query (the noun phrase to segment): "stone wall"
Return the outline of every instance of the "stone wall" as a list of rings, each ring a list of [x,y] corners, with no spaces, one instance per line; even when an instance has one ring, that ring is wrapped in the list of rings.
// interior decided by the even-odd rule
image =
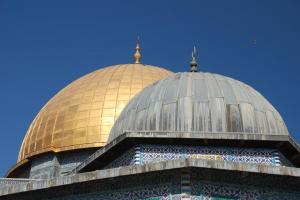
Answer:
[[[26,186],[27,183],[33,180],[27,179],[23,179],[7,178],[0,178],[0,190],[1,190],[8,187],[15,185],[22,185]]]
[[[32,179],[47,179],[58,176],[58,172],[59,166],[56,155],[51,153],[47,153],[49,154],[44,154],[32,159],[30,173],[29,178]]]
[[[64,175],[73,169],[86,159],[93,153],[96,151],[94,150],[80,150],[82,151],[70,152],[66,152],[58,154],[53,153],[49,153],[41,155],[32,159],[31,162],[31,166],[29,176],[29,178],[34,179],[48,179],[59,176]]]
[[[95,150],[90,150],[86,149],[88,150],[84,150],[73,152],[65,152],[58,154],[57,159],[58,159],[59,169],[59,174],[62,175],[67,174],[65,173],[69,172],[79,165],[82,162],[95,152]]]

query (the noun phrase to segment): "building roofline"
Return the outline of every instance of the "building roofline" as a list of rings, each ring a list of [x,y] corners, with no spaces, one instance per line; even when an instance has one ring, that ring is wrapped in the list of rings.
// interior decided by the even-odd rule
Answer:
[[[140,131],[137,132],[126,132],[121,135],[105,146],[98,150],[78,166],[70,173],[86,172],[100,169],[117,157],[123,152],[134,145],[143,143],[160,144],[201,145],[208,146],[241,147],[246,147],[275,148],[280,150],[295,166],[300,167],[300,147],[289,135],[274,135],[235,133],[212,133],[190,132],[170,132]]]
[[[98,170],[90,172],[75,174],[68,176],[57,177],[49,180],[38,180],[19,185],[17,184],[9,186],[0,190],[0,196],[9,195],[20,193],[23,195],[27,192],[46,189],[49,193],[49,188],[53,188],[67,185],[78,184],[82,184],[87,182],[105,180],[113,178],[155,172],[188,168],[193,168],[215,170],[225,170],[240,174],[242,173],[244,177],[249,177],[254,174],[264,176],[271,175],[290,180],[292,180],[292,184],[300,185],[300,168],[263,165],[259,164],[237,163],[222,161],[216,161],[201,159],[180,159],[178,160],[164,161],[142,165],[135,165],[102,170]]]

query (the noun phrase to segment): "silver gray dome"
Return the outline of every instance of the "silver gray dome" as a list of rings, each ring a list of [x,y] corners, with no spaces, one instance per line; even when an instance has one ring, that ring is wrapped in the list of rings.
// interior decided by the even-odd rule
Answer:
[[[115,123],[110,133],[109,142],[117,137],[127,131],[153,131],[188,132],[228,132],[236,132],[248,134],[254,133],[272,135],[288,135],[288,131],[284,122],[277,110],[258,92],[251,87],[241,82],[228,77],[216,74],[199,72],[201,73],[179,73],[161,80],[147,87],[134,97],[126,106]]]

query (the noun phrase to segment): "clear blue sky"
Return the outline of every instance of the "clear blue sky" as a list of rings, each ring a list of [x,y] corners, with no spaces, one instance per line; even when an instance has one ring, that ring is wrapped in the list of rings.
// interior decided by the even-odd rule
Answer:
[[[291,134],[299,143],[300,139],[300,89],[300,0],[259,0],[255,1],[225,0],[213,1],[187,0],[153,0],[149,1],[113,0],[106,1],[86,0],[50,0],[46,1],[34,0],[0,0],[0,107],[0,175],[2,175],[15,163],[22,140],[30,123],[39,110],[52,96],[69,83],[85,74],[102,67],[114,64],[128,63],[133,61],[132,56],[137,35],[141,36],[142,56],[142,63],[162,66],[176,72],[188,70],[191,51],[194,44],[198,47],[198,62],[202,71],[209,71],[229,76],[242,81],[252,86],[263,94],[278,110],[285,120]]]

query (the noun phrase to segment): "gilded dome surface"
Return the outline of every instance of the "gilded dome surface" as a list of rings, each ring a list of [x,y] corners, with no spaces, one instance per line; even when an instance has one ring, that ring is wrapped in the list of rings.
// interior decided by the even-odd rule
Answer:
[[[117,137],[127,131],[143,131],[196,132],[225,132],[229,133],[236,132],[248,134],[255,133],[273,135],[288,135],[288,131],[285,124],[280,115],[272,105],[258,92],[251,87],[239,81],[221,75],[209,73],[178,73],[159,81],[147,87],[132,99],[123,110],[112,129],[109,138],[109,142]]]
[[[145,87],[154,82],[173,74],[173,73],[165,69],[153,66],[140,64],[125,64],[123,65],[116,65],[99,69],[76,80],[63,89],[46,104],[37,115],[30,126],[23,141],[19,154],[18,161],[20,161],[31,156],[45,152],[52,151],[57,152],[82,148],[99,147],[106,145],[108,135],[115,120],[129,100]]]

